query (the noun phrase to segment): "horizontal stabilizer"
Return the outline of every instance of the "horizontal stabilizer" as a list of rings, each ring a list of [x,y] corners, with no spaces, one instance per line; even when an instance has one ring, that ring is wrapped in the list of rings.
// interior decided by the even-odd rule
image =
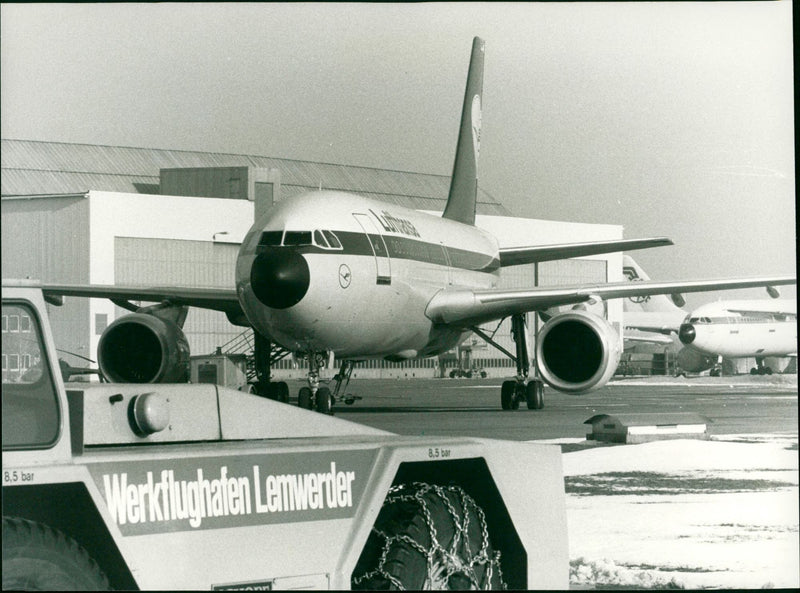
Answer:
[[[524,247],[500,248],[500,258],[501,266],[507,266],[518,265],[593,255],[673,245],[670,239],[663,237],[653,238],[559,244]]]

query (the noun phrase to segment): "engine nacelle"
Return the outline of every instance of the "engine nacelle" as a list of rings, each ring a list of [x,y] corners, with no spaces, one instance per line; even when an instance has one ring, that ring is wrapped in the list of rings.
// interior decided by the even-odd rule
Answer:
[[[616,371],[622,350],[622,345],[619,335],[605,319],[586,311],[574,310],[553,317],[543,326],[539,333],[536,349],[536,359],[539,372],[544,381],[554,388],[567,393],[583,393],[602,387]]]
[[[685,372],[699,373],[713,367],[716,359],[689,347],[683,347],[678,353],[676,361],[678,367]]]
[[[179,383],[188,381],[190,368],[190,351],[188,342],[181,328],[173,322],[151,314],[135,313],[121,317],[108,326],[101,337],[98,346],[98,359],[100,368],[104,376],[111,382],[126,383]]]

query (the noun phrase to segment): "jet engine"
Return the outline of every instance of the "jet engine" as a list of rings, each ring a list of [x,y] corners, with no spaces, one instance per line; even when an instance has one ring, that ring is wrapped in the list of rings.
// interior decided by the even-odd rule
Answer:
[[[709,369],[714,366],[715,359],[700,352],[692,348],[684,347],[678,352],[677,359],[677,365],[683,372],[698,373]]]
[[[543,326],[539,333],[536,350],[538,369],[544,381],[554,388],[567,393],[581,393],[602,387],[616,371],[622,350],[622,345],[618,332],[603,318],[583,310],[573,310],[553,317]]]
[[[190,362],[190,351],[188,342],[181,328],[175,322],[147,313],[133,313],[122,317],[110,324],[101,337],[98,346],[98,363],[103,374],[110,382],[127,383],[174,383],[187,382],[189,378]]]

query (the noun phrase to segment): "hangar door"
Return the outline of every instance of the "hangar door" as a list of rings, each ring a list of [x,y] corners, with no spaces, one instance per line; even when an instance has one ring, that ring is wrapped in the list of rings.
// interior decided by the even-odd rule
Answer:
[[[115,237],[115,281],[120,284],[180,286],[235,289],[235,263],[239,245],[231,243],[213,243],[209,241],[199,241],[122,237]],[[183,328],[189,342],[192,355],[213,353],[217,346],[221,346],[242,332],[244,328],[230,324],[222,312],[191,308]],[[116,307],[116,317],[126,314],[126,310]]]

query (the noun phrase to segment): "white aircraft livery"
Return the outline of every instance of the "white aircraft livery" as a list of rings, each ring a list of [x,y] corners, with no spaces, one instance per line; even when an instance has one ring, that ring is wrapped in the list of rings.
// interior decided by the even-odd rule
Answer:
[[[772,374],[772,369],[764,364],[764,358],[770,356],[788,356],[797,354],[797,331],[796,300],[780,299],[771,302],[767,300],[737,300],[713,302],[699,307],[690,313],[679,329],[679,339],[688,348],[702,354],[719,357],[734,358],[754,357],[758,366],[751,368],[751,374]]]
[[[473,331],[517,361],[516,377],[503,383],[500,396],[502,409],[516,409],[523,400],[532,409],[542,408],[543,381],[562,392],[579,393],[603,386],[616,370],[621,350],[619,335],[603,317],[581,308],[608,298],[792,283],[793,277],[665,283],[648,282],[549,287],[509,290],[496,288],[501,267],[672,244],[664,238],[565,244],[501,249],[495,237],[475,226],[478,151],[480,147],[484,41],[474,38],[449,195],[441,218],[365,197],[334,191],[315,191],[277,203],[256,221],[243,240],[236,263],[235,287],[229,290],[174,287],[43,285],[44,293],[53,301],[63,296],[106,297],[134,312],[109,325],[97,346],[101,372],[112,381],[156,382],[180,380],[186,376],[189,352],[180,327],[188,306],[223,310],[232,322],[254,328],[258,394],[288,401],[287,383],[268,380],[276,345],[309,359],[308,385],[298,393],[298,405],[328,413],[357,361],[373,358],[397,361],[446,353]],[[525,337],[525,313],[567,305],[577,308],[553,315],[538,333],[534,379],[528,381],[529,361]],[[511,317],[516,354],[504,350],[477,327],[480,323]],[[343,361],[333,391],[320,383],[320,368],[331,353]],[[130,301],[141,300],[158,303],[141,309]]]
[[[678,352],[677,363],[683,372],[699,372],[711,369],[711,375],[721,375],[723,358],[755,358],[757,366],[751,369],[751,374],[772,374],[772,369],[763,362],[767,356],[797,356],[797,334],[796,301],[778,298],[778,291],[767,285],[771,299],[743,300],[721,300],[703,305],[688,313],[676,304],[685,302],[680,295],[672,295],[672,299],[662,295],[634,298],[626,301],[624,308],[624,328],[647,332],[643,337],[625,335],[625,339],[663,343],[672,342],[662,334],[676,335],[684,347]],[[623,271],[631,282],[650,279],[630,256],[623,255]]]

